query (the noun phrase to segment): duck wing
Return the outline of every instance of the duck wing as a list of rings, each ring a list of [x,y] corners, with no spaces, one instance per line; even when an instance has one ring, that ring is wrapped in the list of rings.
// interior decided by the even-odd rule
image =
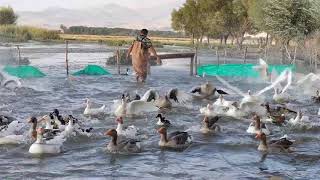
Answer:
[[[275,146],[282,147],[286,149],[287,149],[294,143],[286,138],[282,138],[278,140],[271,140],[269,143],[270,145]]]
[[[192,94],[196,93],[201,94],[201,87],[197,86],[198,87],[193,87],[190,92],[190,93],[194,93]]]
[[[178,90],[177,88],[172,88],[174,89],[169,90],[167,94],[169,98],[169,99],[173,99],[176,103],[185,103],[191,101],[192,97],[191,95],[183,91]]]
[[[209,118],[209,121],[208,126],[211,127],[215,125],[215,123],[221,118],[218,116],[214,116],[216,117]]]
[[[128,102],[127,109],[126,113],[130,115],[131,113],[131,115],[135,115],[139,114],[143,112],[153,112],[158,111],[158,109],[152,102],[148,102],[141,100],[137,100],[133,101],[129,103]]]
[[[183,132],[175,131],[177,132],[170,133],[168,137],[170,139],[176,143],[176,144],[181,145],[186,143],[189,137],[189,134],[187,132]]]
[[[154,101],[160,97],[159,93],[156,91],[152,89],[149,90],[145,93],[141,99],[141,101],[150,102],[153,100]]]

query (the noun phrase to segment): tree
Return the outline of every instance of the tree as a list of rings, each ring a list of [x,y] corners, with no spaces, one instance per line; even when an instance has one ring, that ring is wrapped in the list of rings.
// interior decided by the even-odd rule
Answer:
[[[18,16],[16,15],[11,7],[0,7],[0,25],[2,25],[15,24],[17,20]]]

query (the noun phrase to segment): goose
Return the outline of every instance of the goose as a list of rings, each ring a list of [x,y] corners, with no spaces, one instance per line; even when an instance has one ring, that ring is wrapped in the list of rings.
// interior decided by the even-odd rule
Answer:
[[[254,115],[253,120],[255,121],[251,123],[250,124],[247,130],[247,133],[251,134],[255,134],[259,131],[260,131],[266,134],[267,135],[271,134],[270,133],[269,129],[267,127],[264,123],[261,123],[260,117],[258,115]]]
[[[136,138],[138,131],[138,127],[137,129],[134,125],[130,126],[126,129],[123,128],[123,119],[124,118],[120,117],[116,119],[117,125],[118,123],[116,130],[118,135],[121,135],[126,137],[127,138],[134,138],[132,139]]]
[[[159,114],[155,117],[159,119],[158,120],[157,125],[162,126],[166,126],[167,127],[171,126],[171,123],[168,119],[167,121],[164,116],[161,115],[163,114]]]
[[[87,98],[86,101],[86,107],[83,113],[85,115],[96,115],[103,114],[105,111],[106,107],[104,104],[102,107],[98,108],[92,108],[92,104],[89,98]]]
[[[141,146],[139,141],[132,139],[122,138],[118,138],[118,135],[117,130],[113,129],[110,129],[104,134],[111,137],[112,138],[108,145],[107,144],[107,149],[111,152],[115,153],[117,152],[136,153],[141,152]]]
[[[161,109],[171,109],[172,107],[172,102],[170,101],[168,96],[166,95],[163,97],[158,98],[155,102],[154,101],[155,106]]]
[[[183,103],[183,104],[191,101],[192,100],[192,96],[189,94],[176,88],[173,88],[168,91],[167,95],[169,99],[174,101],[176,103]]]
[[[219,95],[219,97],[213,104],[213,105],[218,106],[227,107],[231,107],[234,102],[230,101],[226,101],[223,96],[224,95]]]
[[[232,105],[228,107],[227,112],[225,112],[225,115],[228,116],[235,118],[239,118],[238,119],[246,115],[246,113],[245,113],[239,108],[238,103],[238,102],[234,102],[231,104]]]
[[[192,138],[191,137],[187,132],[183,132],[177,131],[173,132],[168,135],[167,133],[167,129],[165,127],[161,127],[158,131],[159,135],[160,133],[160,138],[159,145],[160,147],[177,148],[185,148],[189,146],[192,142]]]
[[[153,112],[158,111],[159,108],[156,107],[153,102],[147,102],[143,100],[135,100],[128,103],[127,101],[127,97],[123,94],[121,99],[121,103],[116,105],[115,110],[114,112],[115,116],[120,117],[130,116],[139,115],[146,112]]]
[[[40,128],[36,130],[37,134],[36,141],[31,145],[29,149],[29,153],[34,154],[56,154],[61,153],[62,142],[58,143],[55,142],[57,141],[51,141],[53,142],[48,141],[43,138],[43,134],[45,133],[45,129],[44,128]]]
[[[287,121],[285,121],[286,119],[285,114],[281,114],[280,116],[269,115],[268,118],[264,121],[268,122],[273,123],[277,125],[281,125],[285,123]]]
[[[194,87],[191,91],[191,93],[203,99],[210,98],[210,97],[215,95],[217,91],[218,94],[229,94],[224,91],[219,89],[218,89],[208,82],[206,82],[206,83],[200,86],[196,87]]]
[[[259,151],[268,152],[291,152],[290,147],[293,143],[293,141],[288,140],[287,136],[286,135],[280,138],[281,139],[273,140],[269,141],[269,143],[267,142],[267,138],[266,134],[262,132],[258,132],[256,135],[256,139],[259,139],[260,141],[260,145],[259,143],[258,149]]]
[[[217,114],[217,112],[215,112],[215,107],[213,105],[209,104],[207,106],[200,109],[200,113],[206,116],[216,116]]]
[[[0,86],[8,88],[11,83],[12,85],[12,82],[15,86],[16,87],[20,88],[22,85],[21,81],[20,79],[13,76],[8,75],[6,72],[0,71]]]
[[[300,111],[299,110],[295,118],[291,118],[288,123],[292,125],[296,125],[300,124],[304,122],[308,122],[309,121],[309,117],[307,116],[303,116],[302,112]]]
[[[1,134],[7,134],[2,137],[0,137],[0,145],[7,145],[9,144],[14,145],[21,144],[25,142],[25,136],[23,135],[18,135],[13,132],[20,131],[23,127],[23,123],[22,123],[18,121],[13,121],[9,124],[5,126],[7,127],[1,131]],[[15,134],[12,134],[13,133]]]
[[[318,89],[316,92],[316,96],[312,96],[312,100],[316,103],[320,103],[320,94]]]
[[[140,100],[147,102],[152,102],[159,98],[160,97],[159,93],[155,90],[153,89],[148,90],[145,94],[144,94]]]
[[[210,118],[206,116],[205,116],[202,122],[202,126],[200,130],[201,132],[205,134],[219,132],[221,131],[221,127],[215,123],[221,118],[219,116],[211,117]]]

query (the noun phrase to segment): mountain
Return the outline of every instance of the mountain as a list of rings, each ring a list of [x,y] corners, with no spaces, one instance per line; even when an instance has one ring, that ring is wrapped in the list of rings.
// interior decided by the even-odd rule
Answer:
[[[58,29],[61,23],[67,26],[79,26],[77,25],[100,27],[113,27],[132,28],[139,29],[145,27],[150,29],[165,30],[170,30],[170,21],[172,8],[167,7],[175,7],[177,6],[174,1],[171,5],[162,6],[140,9],[133,9],[123,6],[116,4],[107,4],[102,6],[96,7],[89,7],[86,9],[69,9],[57,7],[51,7],[45,10],[38,12],[18,11],[17,14],[19,15],[18,24],[25,25],[31,25],[49,28],[52,29]]]

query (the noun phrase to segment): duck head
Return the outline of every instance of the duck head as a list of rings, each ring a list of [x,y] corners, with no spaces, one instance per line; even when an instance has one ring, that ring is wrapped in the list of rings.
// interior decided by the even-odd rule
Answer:
[[[112,137],[112,142],[116,147],[117,143],[117,136],[118,138],[117,131],[115,129],[112,129],[108,130],[105,134],[105,135]]]
[[[159,114],[155,117],[158,118],[162,119],[163,118],[162,114]]]
[[[167,133],[167,129],[164,127],[162,127],[158,129],[158,133],[162,135],[166,135]]]
[[[118,117],[116,120],[117,123],[122,124],[123,124],[123,118],[122,117]]]
[[[260,140],[266,144],[266,138],[267,140],[266,134],[260,131],[258,132],[257,133],[255,137],[256,139]]]
[[[58,117],[60,114],[58,109],[54,109],[53,112],[54,115]]]

